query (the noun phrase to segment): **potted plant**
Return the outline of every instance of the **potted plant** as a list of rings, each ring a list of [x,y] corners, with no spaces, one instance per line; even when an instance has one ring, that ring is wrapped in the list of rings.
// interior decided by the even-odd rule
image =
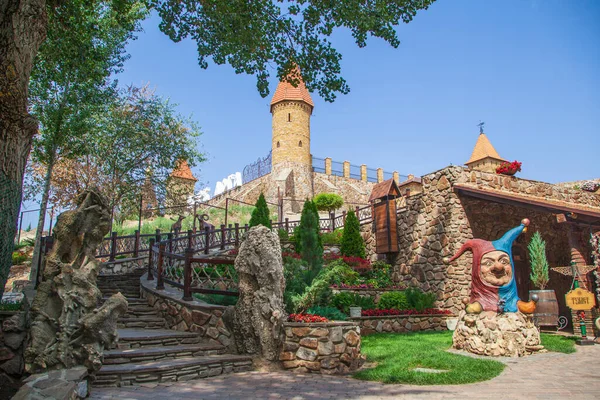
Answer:
[[[510,162],[504,162],[497,167],[496,169],[496,173],[501,174],[513,176],[516,172],[522,171],[521,170],[522,163],[515,160],[516,161]]]
[[[558,304],[554,290],[545,290],[549,280],[549,265],[546,256],[546,244],[539,232],[535,232],[528,246],[531,266],[531,270],[530,279],[534,286],[539,288],[539,290],[529,290],[530,299],[537,294],[538,300],[534,314],[534,318],[539,326],[556,326],[558,323]]]

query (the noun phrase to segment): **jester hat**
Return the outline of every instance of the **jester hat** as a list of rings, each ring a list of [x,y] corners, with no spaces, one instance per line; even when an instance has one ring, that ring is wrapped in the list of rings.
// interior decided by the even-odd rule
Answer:
[[[498,305],[499,300],[504,300],[504,311],[509,312],[517,312],[517,304],[518,298],[515,277],[514,264],[512,256],[512,246],[514,241],[526,228],[530,223],[528,219],[523,219],[520,225],[507,231],[502,237],[494,241],[488,241],[480,239],[473,239],[466,241],[454,256],[447,260],[448,263],[453,261],[462,255],[465,251],[470,250],[473,254],[471,292],[470,303],[479,302],[484,311],[492,311],[499,312]],[[484,282],[481,278],[481,260],[483,255],[496,250],[502,251],[508,254],[510,260],[512,271],[512,275],[510,281],[505,285],[497,287]]]

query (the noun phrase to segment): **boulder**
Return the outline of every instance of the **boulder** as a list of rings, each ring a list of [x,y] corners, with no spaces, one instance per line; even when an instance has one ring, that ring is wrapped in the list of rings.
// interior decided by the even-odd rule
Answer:
[[[459,320],[453,335],[453,348],[460,349],[479,355],[515,357],[524,356],[544,348],[540,344],[540,334],[533,322],[532,317],[519,312],[499,314],[491,311],[485,311],[479,314],[468,314],[463,310],[459,316]]]
[[[241,354],[257,354],[270,361],[276,361],[279,355],[282,323],[285,316],[283,296],[285,285],[280,243],[278,236],[265,227],[258,226],[251,228],[241,246],[235,262],[235,266],[239,279],[239,298],[235,308],[234,331],[235,342]]]

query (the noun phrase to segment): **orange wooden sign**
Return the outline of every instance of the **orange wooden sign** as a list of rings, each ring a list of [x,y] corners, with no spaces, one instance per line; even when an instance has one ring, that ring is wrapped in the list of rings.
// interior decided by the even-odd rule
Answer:
[[[577,288],[568,292],[565,296],[566,304],[570,309],[578,311],[581,310],[589,310],[595,306],[595,298],[593,293],[585,289],[581,288]]]

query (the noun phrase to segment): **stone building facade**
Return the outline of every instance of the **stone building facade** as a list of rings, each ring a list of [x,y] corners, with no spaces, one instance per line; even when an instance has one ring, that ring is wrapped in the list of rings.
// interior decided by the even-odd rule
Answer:
[[[600,194],[586,192],[570,187],[528,180],[455,166],[445,168],[422,177],[422,192],[408,197],[398,214],[399,253],[387,256],[394,266],[394,279],[411,286],[438,293],[437,307],[457,313],[463,309],[462,299],[469,296],[471,279],[471,261],[469,256],[462,257],[450,265],[445,265],[442,259],[455,253],[466,240],[476,238],[495,240],[510,228],[518,225],[523,218],[529,218],[531,222],[527,233],[520,236],[513,247],[513,252],[519,296],[523,299],[528,299],[528,291],[534,289],[531,284],[527,246],[534,232],[539,230],[547,244],[547,257],[551,267],[569,265],[571,260],[571,245],[569,241],[569,232],[574,232],[583,254],[590,254],[592,250],[588,241],[591,233],[600,231]],[[569,315],[562,295],[570,289],[572,279],[551,271],[549,289],[556,290],[561,315]],[[559,222],[557,214],[568,214],[566,223]]]

